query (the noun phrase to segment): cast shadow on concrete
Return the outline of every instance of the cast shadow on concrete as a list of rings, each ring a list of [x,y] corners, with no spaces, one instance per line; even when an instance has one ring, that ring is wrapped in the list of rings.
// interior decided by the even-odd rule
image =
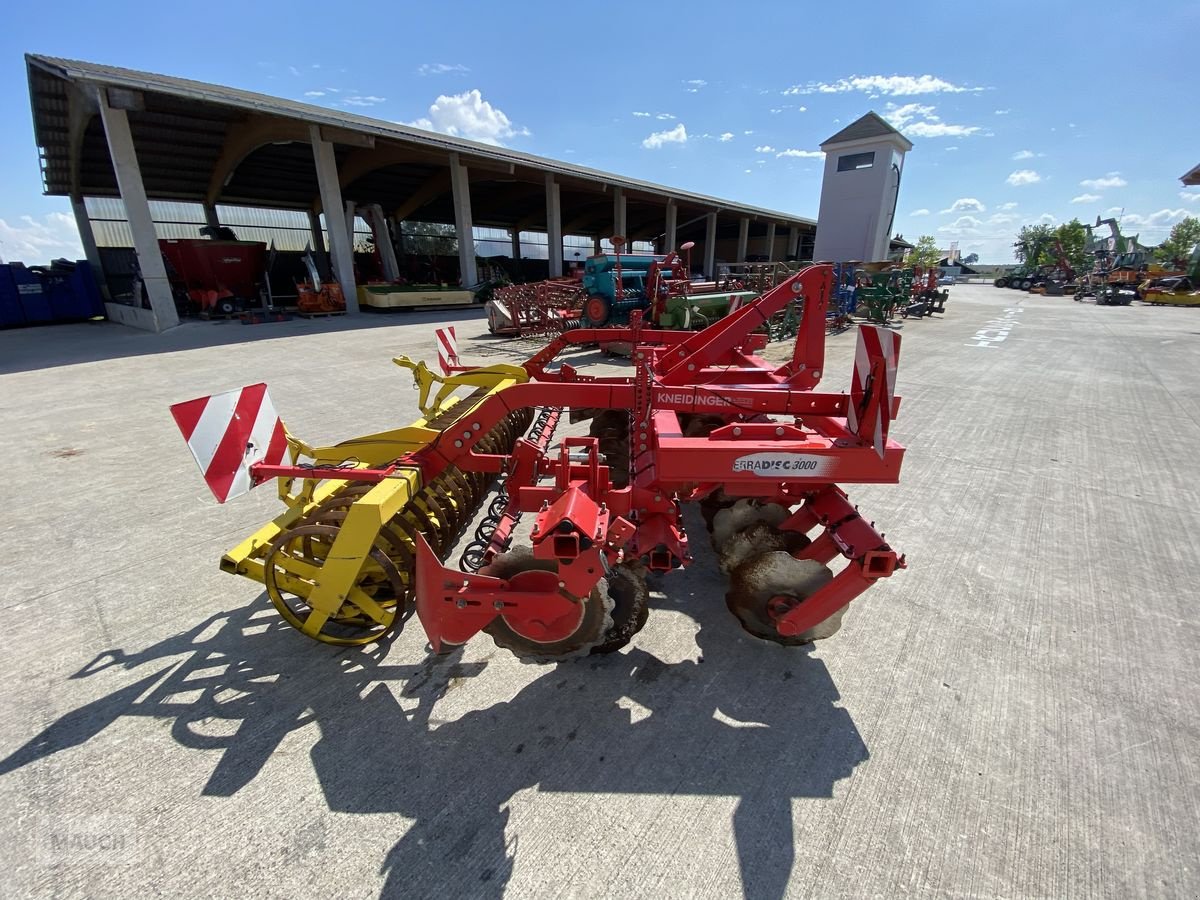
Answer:
[[[235,320],[211,320],[187,319],[178,327],[156,335],[105,321],[26,327],[0,331],[0,375],[114,359],[175,352],[340,331],[436,324],[455,325],[464,331],[487,330],[482,306],[474,305],[437,311],[411,310],[325,317],[308,319],[296,317],[286,322],[245,325]],[[434,349],[431,342],[430,357]]]
[[[587,794],[737,797],[732,826],[746,896],[779,897],[785,893],[798,841],[792,830],[792,803],[799,798],[824,798],[869,755],[822,662],[805,649],[767,645],[744,636],[717,596],[688,601],[688,615],[698,624],[699,657],[669,664],[634,646],[628,652],[538,668],[533,681],[510,700],[451,719],[438,718],[439,703],[450,691],[468,691],[499,650],[477,663],[463,663],[457,654],[397,664],[391,645],[341,651],[309,643],[278,619],[263,598],[243,609],[209,618],[188,631],[138,652],[105,651],[72,677],[85,678],[109,669],[153,672],[67,714],[0,763],[0,775],[85,743],[126,715],[170,719],[173,738],[183,747],[220,753],[201,794],[230,798],[255,778],[288,734],[315,721],[319,729],[310,756],[330,810],[345,813],[396,813],[415,821],[381,862],[384,897],[501,896],[520,850],[520,820],[510,825],[510,804],[516,794],[530,788],[582,797],[580,816],[587,817]],[[587,833],[560,837],[586,854]],[[592,821],[588,833],[602,832],[614,823]],[[723,818],[710,824],[713,834],[730,827]],[[679,599],[663,602],[677,616]]]

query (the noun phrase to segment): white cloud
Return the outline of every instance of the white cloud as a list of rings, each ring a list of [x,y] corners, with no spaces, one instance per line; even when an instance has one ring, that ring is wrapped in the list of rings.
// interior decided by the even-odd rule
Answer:
[[[905,96],[936,93],[956,93],[980,91],[984,88],[960,86],[931,75],[910,76],[906,75],[879,75],[844,77],[833,82],[809,82],[803,85],[795,85],[783,91],[784,95],[832,94],[856,91],[888,96]]]
[[[313,91],[306,91],[303,96],[310,97],[321,97],[326,95],[326,91],[317,90]]]
[[[952,145],[954,146],[949,146],[944,148],[945,152],[956,151],[960,149],[957,145]]]
[[[517,127],[502,111],[483,99],[478,89],[473,89],[457,95],[440,95],[430,107],[428,116],[407,124],[417,127],[494,145],[501,145],[503,140],[519,136],[527,136],[531,133],[525,127]]]
[[[997,109],[993,111],[995,115],[1008,115],[1011,111],[1011,109]]]
[[[430,64],[421,64],[416,71],[420,76],[436,75],[452,73],[462,74],[470,72],[469,68],[461,64],[448,64],[440,63]]]
[[[1120,177],[1120,172],[1109,172],[1106,177],[1093,179],[1086,179],[1079,182],[1080,186],[1093,190],[1103,190],[1113,188],[1119,188],[1127,185],[1127,181]]]
[[[756,153],[775,153],[775,148],[769,145],[764,144],[754,148]]]
[[[672,129],[653,133],[642,141],[642,147],[649,149],[658,149],[668,143],[686,143],[688,138],[684,124],[680,123]]]
[[[1006,202],[997,207],[1000,210],[1005,211],[1014,209],[1018,206],[1018,202],[1013,202],[1009,201],[1011,202]]]
[[[1035,171],[1026,169],[1012,172],[1006,180],[1009,185],[1016,186],[1026,185],[1036,183],[1041,181],[1041,176]]]
[[[288,70],[292,75],[298,77],[300,74],[299,70],[295,66],[289,65]]]
[[[939,119],[934,114],[936,107],[932,105],[924,105],[917,103],[911,103],[897,106],[896,104],[888,103],[885,108],[884,118],[897,128],[902,128],[915,119]]]
[[[1071,199],[1070,203],[1074,204],[1079,203],[1091,203],[1096,201],[1102,199],[1101,195],[1088,193],[1084,193]]]
[[[1013,154],[1011,158],[1015,161],[1017,161],[1034,158],[1037,155],[1030,150],[1024,149]]]
[[[805,150],[789,148],[781,151],[776,154],[777,158],[789,157],[794,158],[811,158],[815,159],[824,158],[825,154],[821,151]]]
[[[941,213],[970,212],[983,212],[986,208],[984,204],[976,198],[967,197],[958,199],[948,208],[940,211]]]
[[[1055,216],[1049,213],[1044,213],[1036,220],[1041,224],[1054,224],[1057,220]]]
[[[748,136],[754,134],[754,130],[744,130],[742,135]]]
[[[1104,217],[1118,217],[1124,214],[1124,207],[1110,207],[1104,212]]]
[[[996,213],[989,217],[988,223],[1001,225],[1010,223],[1016,220],[1017,217],[1006,213]]]
[[[1125,226],[1142,227],[1154,229],[1162,229],[1176,224],[1188,215],[1188,210],[1182,208],[1178,209],[1163,209],[1145,216],[1134,214],[1129,214],[1121,217],[1121,224]]]
[[[687,92],[692,93],[696,93],[703,87],[707,86],[708,82],[702,79],[692,79],[684,81],[684,84],[688,85]]]
[[[386,98],[371,95],[365,96],[354,95],[345,97],[342,102],[348,105],[360,107],[370,107],[381,103],[386,102]]]
[[[63,213],[55,212],[44,215],[40,221],[28,215],[22,215],[14,225],[0,218],[0,253],[6,261],[22,261],[29,265],[46,265],[53,259],[63,257],[73,260],[83,258],[83,251],[74,217]]]
[[[941,122],[940,117],[936,115],[934,106],[917,103],[898,105],[889,102],[885,108],[884,118],[907,135],[926,138],[947,137],[967,137],[982,131],[979,126],[954,125]]]
[[[969,126],[948,124],[937,122],[917,122],[902,130],[907,135],[920,138],[955,137],[967,137],[979,133],[982,129],[977,126]]]
[[[659,120],[673,120],[677,117],[668,113],[659,113],[654,117]]]
[[[920,208],[910,213],[910,216],[917,217],[922,216],[926,216],[930,214],[930,210],[926,208]]]
[[[729,132],[724,132],[718,138],[720,142],[727,142],[731,141],[734,137],[733,133]]]
[[[647,118],[651,117],[651,113],[643,111],[635,111],[631,113],[635,117],[643,118]]]
[[[1200,192],[1195,192],[1179,191],[1179,197],[1186,202],[1191,203],[1200,200]]]
[[[744,172],[746,174],[751,174],[752,170],[750,169],[745,169]]]
[[[984,223],[979,219],[969,215],[960,217],[952,223],[936,229],[940,232],[947,233],[973,233]]]
[[[772,108],[768,111],[772,114],[779,114],[783,112],[783,108]]]

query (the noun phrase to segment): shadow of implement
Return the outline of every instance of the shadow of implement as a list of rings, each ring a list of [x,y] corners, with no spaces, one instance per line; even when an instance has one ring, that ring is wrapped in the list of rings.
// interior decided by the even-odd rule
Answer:
[[[330,810],[345,813],[394,813],[415,820],[382,862],[383,897],[427,896],[448,890],[453,896],[500,896],[511,875],[519,837],[509,825],[510,802],[517,792],[535,787],[543,793],[737,796],[732,826],[746,896],[782,897],[794,862],[793,799],[831,797],[834,784],[867,758],[867,751],[822,662],[804,649],[775,647],[743,636],[716,598],[691,597],[687,608],[701,626],[697,637],[703,656],[671,664],[639,649],[548,666],[511,700],[443,721],[434,716],[439,699],[487,670],[488,660],[466,664],[456,655],[401,666],[387,663],[390,644],[346,651],[310,644],[280,621],[262,597],[244,609],[206,619],[190,630],[139,652],[105,651],[72,677],[85,678],[109,669],[155,668],[152,673],[61,717],[0,764],[0,775],[83,744],[126,715],[172,719],[171,734],[181,746],[220,754],[201,794],[230,798],[253,780],[288,734],[314,722],[320,733],[310,749],[312,763]],[[597,807],[583,802],[579,816]]]

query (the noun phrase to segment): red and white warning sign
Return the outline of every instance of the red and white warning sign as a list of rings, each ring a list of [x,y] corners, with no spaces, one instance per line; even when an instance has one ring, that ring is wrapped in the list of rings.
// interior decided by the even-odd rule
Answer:
[[[235,390],[172,405],[170,409],[210,489],[220,503],[249,491],[252,486],[249,468],[255,463],[282,464],[286,453],[287,445],[284,427],[269,397],[265,382]]]
[[[439,367],[443,375],[449,375],[452,367],[459,365],[455,330],[453,326],[441,329],[436,329],[437,350]]]

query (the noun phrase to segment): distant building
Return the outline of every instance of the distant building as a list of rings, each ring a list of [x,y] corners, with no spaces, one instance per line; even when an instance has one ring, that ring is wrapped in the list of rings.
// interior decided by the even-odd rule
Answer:
[[[826,153],[814,254],[814,260],[841,261],[883,261],[889,258],[889,237],[892,233],[905,154],[914,145],[877,113],[869,112],[820,144],[820,149]]]

